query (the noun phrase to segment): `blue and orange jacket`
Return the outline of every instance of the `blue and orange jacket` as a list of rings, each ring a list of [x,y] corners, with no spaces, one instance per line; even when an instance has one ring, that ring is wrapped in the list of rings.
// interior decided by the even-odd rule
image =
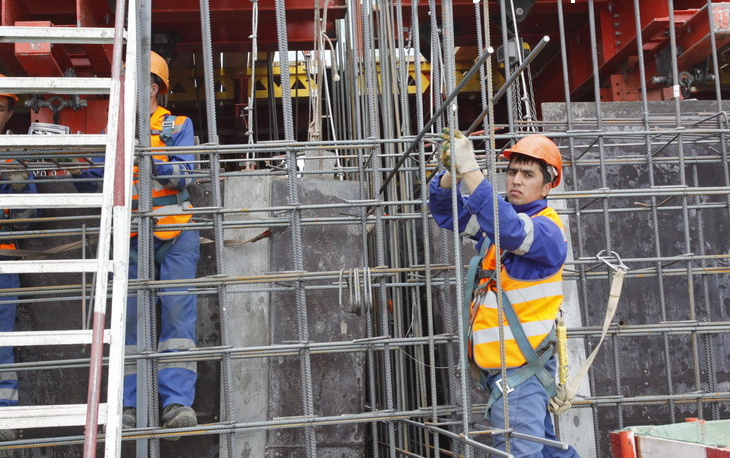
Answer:
[[[194,154],[174,153],[152,155],[156,177],[161,177],[153,180],[152,199],[153,208],[152,213],[169,213],[173,211],[178,212],[193,207],[187,199],[187,192],[181,193],[191,182],[192,178],[189,174],[195,166],[190,162],[194,159]],[[194,146],[194,137],[192,121],[184,116],[176,116],[173,121],[170,146]],[[171,117],[170,111],[159,106],[151,116],[150,121],[151,134],[150,139],[150,147],[163,147],[167,145],[160,138],[164,121]],[[187,223],[192,217],[192,212],[185,212],[185,214],[158,217],[155,224],[180,224]],[[93,192],[98,191],[99,182],[75,182],[77,189],[82,192]],[[92,168],[81,172],[80,178],[103,178],[103,168]],[[156,230],[154,234],[157,238],[165,240],[175,238],[181,231]],[[138,171],[135,165],[134,176],[133,206],[137,209],[138,195]],[[164,203],[156,206],[156,200]],[[181,198],[175,199],[176,195]],[[130,235],[135,236],[136,232]],[[170,178],[160,178],[166,176]]]
[[[500,232],[500,247],[506,255],[502,260],[501,278],[503,289],[510,300],[532,344],[535,349],[551,329],[562,301],[562,267],[567,256],[567,238],[562,224],[556,212],[547,205],[547,201],[543,199],[523,205],[513,205],[499,196],[498,201]],[[459,230],[462,235],[477,241],[477,250],[484,242],[491,245],[482,263],[483,270],[493,270],[496,263],[494,245],[493,186],[485,179],[474,191],[471,196],[461,196],[457,201]],[[496,312],[496,295],[493,286],[489,286],[476,304],[472,303],[472,347],[470,351],[478,365],[484,369],[501,367],[498,336],[496,341],[492,339],[494,332],[498,332]],[[443,228],[453,230],[451,190],[439,187],[441,174],[434,179],[430,185],[429,207],[436,223]],[[513,367],[522,365],[525,361],[515,342],[507,340],[506,366]],[[510,333],[509,327],[505,326],[505,332]],[[483,279],[481,285],[489,280]]]

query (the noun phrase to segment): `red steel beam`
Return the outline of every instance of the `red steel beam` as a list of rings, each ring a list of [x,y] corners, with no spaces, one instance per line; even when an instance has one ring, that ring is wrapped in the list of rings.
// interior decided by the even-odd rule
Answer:
[[[699,11],[679,30],[678,45],[686,50],[678,56],[678,65],[681,70],[689,70],[710,56],[711,50],[710,42],[711,38],[706,6]],[[718,50],[730,42],[730,3],[717,3],[712,5],[711,13],[713,18],[715,39]]]

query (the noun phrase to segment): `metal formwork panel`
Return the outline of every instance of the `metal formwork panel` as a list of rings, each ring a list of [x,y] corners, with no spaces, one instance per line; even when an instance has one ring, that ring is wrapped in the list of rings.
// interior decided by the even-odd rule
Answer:
[[[728,234],[727,182],[720,134],[712,113],[716,106],[713,102],[685,101],[680,104],[684,132],[671,127],[675,120],[675,105],[671,102],[650,102],[648,117],[652,133],[647,147],[642,120],[644,110],[639,102],[601,103],[602,114],[611,121],[604,131],[602,154],[598,149],[594,135],[574,136],[572,152],[565,137],[559,144],[572,161],[568,179],[571,192],[605,190],[606,195],[592,199],[575,199],[568,207],[574,249],[589,257],[610,246],[631,268],[625,281],[610,340],[596,360],[592,374],[593,397],[590,402],[597,418],[596,438],[600,453],[607,452],[609,431],[630,425],[671,423],[698,416],[713,420],[727,415],[728,379],[730,368],[724,355],[728,354],[726,300],[730,282],[724,273],[730,241]],[[602,324],[609,284],[604,275],[589,275],[590,262],[573,266],[573,274],[580,283],[584,328],[577,330],[575,337],[587,336],[586,327]],[[571,105],[573,120],[587,131],[595,126],[595,104],[576,104]],[[545,121],[565,122],[566,105],[554,104],[544,106]],[[652,206],[657,209],[656,219],[652,218]],[[612,198],[612,191],[624,194]],[[596,343],[589,336],[585,343]],[[607,201],[608,212],[601,207]],[[700,132],[704,128],[716,132]]]

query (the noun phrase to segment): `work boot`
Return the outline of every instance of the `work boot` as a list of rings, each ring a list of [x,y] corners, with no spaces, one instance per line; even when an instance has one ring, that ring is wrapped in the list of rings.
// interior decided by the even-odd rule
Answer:
[[[0,441],[11,441],[16,440],[17,436],[15,430],[11,429],[0,429]],[[12,458],[20,456],[18,450],[5,449],[7,450],[0,450],[0,458]]]
[[[175,403],[173,403],[164,407],[162,414],[162,428],[179,428],[197,426],[197,419],[195,411],[190,407]],[[163,439],[174,441],[179,440],[180,436],[172,436],[168,437],[163,437]]]
[[[136,428],[136,407],[123,406],[122,425],[122,429],[131,429]]]

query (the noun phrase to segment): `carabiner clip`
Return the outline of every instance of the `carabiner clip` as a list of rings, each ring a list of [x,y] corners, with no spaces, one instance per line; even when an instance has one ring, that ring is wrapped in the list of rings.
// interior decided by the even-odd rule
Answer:
[[[630,270],[623,262],[620,257],[616,252],[612,251],[608,254],[606,250],[601,250],[596,256],[599,261],[601,261],[607,265],[612,269],[616,271],[621,270],[625,272]],[[614,258],[618,262],[615,264],[611,262]]]

